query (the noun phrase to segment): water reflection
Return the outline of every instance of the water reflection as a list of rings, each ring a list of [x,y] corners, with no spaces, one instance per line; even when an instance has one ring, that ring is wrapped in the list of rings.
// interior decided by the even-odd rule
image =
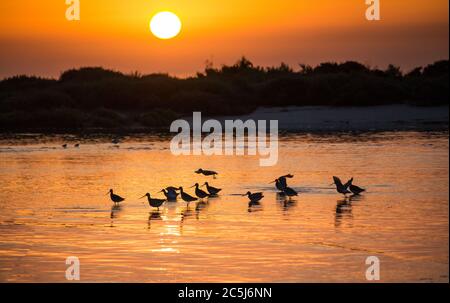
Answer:
[[[180,216],[180,234],[182,233],[184,225],[189,218],[194,216],[197,212],[193,213],[195,212],[188,206],[185,207],[181,209]]]
[[[111,208],[110,217],[111,220],[110,227],[114,227],[114,219],[120,218],[119,217],[119,215],[122,210],[122,206],[118,204],[117,205],[113,205]]]
[[[344,220],[349,220],[353,219],[351,198],[350,197],[346,197],[346,198],[337,201],[337,203],[335,211],[335,227],[340,227]]]
[[[258,202],[249,202],[248,205],[248,211],[249,213],[254,212],[258,212],[263,210],[262,205],[261,203],[257,201]]]
[[[196,210],[196,219],[199,220],[200,220],[200,213],[208,208],[209,204],[209,201],[199,201],[201,202],[197,202],[195,210]]]
[[[174,157],[167,148],[169,143],[146,135],[121,138],[120,149],[109,149],[111,139],[79,140],[82,147],[75,149],[71,140],[67,149],[61,149],[62,142],[53,141],[56,148],[48,148],[38,142],[0,147],[2,170],[0,177],[0,224],[1,236],[0,281],[34,281],[65,282],[60,267],[69,250],[84,253],[84,280],[103,282],[157,281],[166,282],[252,282],[365,281],[359,267],[355,269],[367,252],[383,252],[386,259],[397,266],[390,268],[383,281],[418,281],[422,277],[430,277],[435,281],[448,281],[448,134],[437,136],[410,132],[372,135],[365,134],[366,140],[354,143],[351,138],[341,138],[330,135],[293,136],[288,142],[280,141],[279,162],[276,167],[262,168],[250,157]],[[194,182],[201,184],[211,179],[192,173],[206,163],[213,163],[213,169],[221,173],[213,184],[223,189],[219,198],[188,206],[180,199],[175,203],[165,203],[158,213],[136,200],[127,199],[123,205],[112,207],[106,195],[97,200],[91,198],[103,194],[105,188],[115,188],[126,197],[136,197],[145,192],[155,193],[168,184],[190,185]],[[302,176],[302,196],[290,201],[277,194],[267,181],[294,168],[294,174]],[[333,173],[349,179],[353,174],[371,191],[360,196],[353,196],[343,199],[327,186]],[[249,191],[264,191],[266,197],[259,203],[248,203],[248,198],[234,194]],[[26,251],[31,258],[22,258],[20,266],[10,266]],[[204,268],[216,268],[206,275]],[[342,265],[330,268],[336,262]],[[160,264],[155,268],[155,258]],[[419,178],[422,186],[416,186]]]
[[[358,202],[364,200],[365,196],[363,195],[355,195],[357,194],[349,196],[349,198],[348,198],[350,202]]]
[[[201,201],[197,203],[196,206],[195,210],[198,212],[199,212],[207,208],[209,204],[210,203],[203,201]]]
[[[149,211],[148,224],[147,223],[149,231],[151,228],[151,221],[161,221],[162,219],[160,211],[151,211],[150,213]]]
[[[282,192],[277,192],[276,195],[276,199],[279,201],[285,201],[287,199],[286,195]]]
[[[283,211],[288,211],[288,210],[297,206],[297,200],[291,199],[289,200],[285,200],[281,202],[281,204]]]

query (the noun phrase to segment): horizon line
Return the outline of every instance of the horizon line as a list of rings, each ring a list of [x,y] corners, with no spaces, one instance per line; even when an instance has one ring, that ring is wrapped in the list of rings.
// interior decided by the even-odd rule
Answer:
[[[240,62],[243,58],[252,63],[252,68],[261,68],[265,70],[272,68],[276,68],[284,65],[292,69],[293,73],[301,72],[301,69],[296,69],[291,65],[282,61],[277,65],[260,65],[254,64],[247,56],[242,56],[232,64],[221,63],[219,66],[215,66],[214,63],[207,59],[205,61],[205,65],[203,70],[199,70],[183,75],[160,71],[155,71],[147,73],[143,73],[138,70],[132,70],[127,72],[119,69],[111,68],[101,65],[82,65],[65,69],[59,72],[59,76],[47,76],[32,74],[18,74],[0,77],[0,82],[20,77],[25,77],[52,80],[58,80],[65,72],[91,68],[99,68],[108,71],[119,73],[125,76],[130,76],[137,75],[141,77],[156,75],[162,75],[177,79],[183,79],[196,78],[208,68],[215,69],[219,69],[225,67],[233,66]],[[444,61],[450,61],[449,57],[446,58],[437,59],[427,64],[414,66],[413,68],[407,69],[393,63],[385,64],[387,65],[383,68],[377,65],[366,64],[356,60],[327,60],[314,65],[299,62],[295,65],[299,67],[302,65],[309,67],[315,68],[323,64],[342,64],[350,62],[354,62],[360,64],[370,70],[384,70],[391,65],[398,68],[404,74],[412,71],[418,68],[424,68],[437,62]],[[211,63],[210,67],[207,63]]]

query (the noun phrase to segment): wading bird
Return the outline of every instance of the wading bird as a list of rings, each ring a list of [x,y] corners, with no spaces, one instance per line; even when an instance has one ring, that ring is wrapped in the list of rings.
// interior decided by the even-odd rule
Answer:
[[[209,194],[199,188],[199,184],[197,183],[190,188],[195,187],[195,193],[198,198],[203,199],[210,196]]]
[[[247,196],[251,203],[255,203],[260,201],[264,197],[263,193],[260,192],[256,193],[247,192],[247,193],[242,196]]]
[[[352,184],[349,188],[351,192],[355,195],[359,195],[364,192],[366,191],[366,190],[357,186]]]
[[[285,195],[289,197],[289,199],[294,196],[298,196],[298,192],[293,189],[289,187],[286,187],[283,191]]]
[[[344,184],[342,185],[346,188],[348,188],[352,183],[354,179],[353,177]]]
[[[167,188],[161,190],[160,193],[162,192],[164,194],[168,201],[172,201],[170,202],[176,201],[178,194],[175,190]]]
[[[184,192],[183,187],[179,187],[179,189],[181,196],[182,200],[189,204],[191,202],[197,201],[198,199]]]
[[[177,187],[170,186],[165,188],[168,192],[175,192],[180,189]]]
[[[159,207],[163,206],[162,205],[166,200],[163,199],[159,199],[151,198],[151,195],[148,193],[145,194],[145,195],[140,198],[141,199],[147,197],[149,205],[154,208],[158,208],[157,209],[159,212]]]
[[[353,185],[353,178],[351,178],[346,184],[351,192],[355,195],[360,195],[361,193],[367,191],[359,186]]]
[[[206,182],[201,186],[206,186],[207,190],[211,196],[217,196],[218,194],[222,189],[211,186],[210,186],[208,182]]]
[[[334,176],[333,177],[334,182],[332,184],[336,185],[336,191],[344,195],[351,193],[348,189],[349,184],[346,183],[345,186],[338,177]]]
[[[282,176],[278,178],[280,185],[281,186],[284,188],[287,187],[287,180],[285,179],[289,178],[293,178],[295,176],[291,174],[287,174],[287,175]]]
[[[270,183],[275,183],[276,188],[277,188],[280,193],[283,193],[283,191],[285,187],[282,186],[279,179],[277,179],[269,183],[272,184]]]
[[[121,196],[114,194],[113,189],[109,189],[111,190],[106,194],[109,194],[111,199],[114,203],[115,204],[122,202],[126,199],[121,197]]]
[[[287,187],[287,182],[286,178],[292,178],[295,176],[291,174],[289,174],[280,177],[270,183],[275,183],[276,188],[282,193],[284,193],[284,189]]]
[[[217,178],[215,177],[219,174],[217,172],[209,170],[204,170],[201,168],[194,172],[198,174],[203,174],[205,176],[213,176],[213,178]]]

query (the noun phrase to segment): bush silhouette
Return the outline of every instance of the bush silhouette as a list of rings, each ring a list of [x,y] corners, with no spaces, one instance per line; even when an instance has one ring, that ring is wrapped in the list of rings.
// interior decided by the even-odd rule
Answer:
[[[216,68],[211,62],[207,62],[205,69],[193,77],[181,79],[164,74],[142,75],[136,72],[129,75],[99,67],[87,67],[69,70],[62,73],[59,79],[46,79],[33,76],[16,76],[0,81],[0,125],[2,130],[46,128],[76,128],[99,127],[104,128],[153,127],[166,126],[177,117],[190,114],[194,111],[201,111],[206,115],[233,115],[249,113],[260,106],[360,106],[396,104],[408,104],[424,106],[448,105],[449,89],[448,60],[440,61],[404,73],[394,65],[390,65],[384,70],[369,67],[355,61],[322,63],[314,67],[302,64],[295,70],[285,63],[272,67],[255,66],[248,58],[242,57],[235,64]]]

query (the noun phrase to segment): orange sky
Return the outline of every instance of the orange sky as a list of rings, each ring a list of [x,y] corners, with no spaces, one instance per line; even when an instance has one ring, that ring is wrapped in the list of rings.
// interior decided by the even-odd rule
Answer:
[[[0,0],[0,78],[18,74],[30,74],[56,77],[65,69],[82,66],[102,66],[126,72],[139,71],[143,73],[166,72],[181,76],[190,75],[203,68],[206,60],[211,60],[217,65],[234,63],[243,54],[259,65],[274,65],[284,61],[296,68],[299,63],[316,64],[323,61],[357,60],[372,66],[384,67],[389,63],[400,64],[406,71],[414,66],[427,64],[440,59],[448,59],[449,48],[448,31],[448,0],[381,0],[381,22],[370,22],[365,19],[365,0],[168,0],[81,0],[81,21],[70,22],[65,19],[66,0]],[[165,41],[153,37],[148,26],[151,16],[161,10],[172,10],[183,20],[182,34],[173,40]]]

